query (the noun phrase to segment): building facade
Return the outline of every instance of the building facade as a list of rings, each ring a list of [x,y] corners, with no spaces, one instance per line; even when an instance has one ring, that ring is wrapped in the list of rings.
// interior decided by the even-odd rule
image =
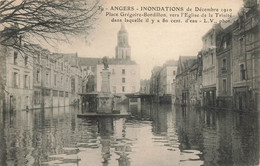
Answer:
[[[175,92],[176,97],[175,102],[175,104],[188,105],[197,104],[199,90],[198,88],[200,85],[199,79],[198,74],[199,64],[196,56],[181,56],[179,57],[178,66],[176,79]]]
[[[175,61],[174,63],[170,64],[172,63],[165,63],[162,68],[161,73],[161,81],[162,91],[163,95],[172,95],[173,91],[172,87],[173,81],[174,81],[177,74],[177,65]]]
[[[131,64],[127,62],[123,62],[125,63],[123,64],[116,63],[114,64],[111,62],[109,66],[110,76],[110,89],[112,93],[118,94],[135,93],[139,91],[140,89],[140,72],[139,65],[137,65],[134,63]],[[101,86],[102,80],[101,73],[102,69],[103,71],[104,65],[100,64],[98,65],[97,66],[97,91],[100,92],[101,90]]]
[[[23,110],[32,108],[33,92],[33,58],[30,56],[23,54],[16,50],[10,47],[8,47],[0,46],[1,50],[1,64],[1,68],[4,70],[1,70],[1,75],[3,76],[1,82],[2,89],[1,96],[2,96],[4,100],[2,100],[3,106],[8,109],[19,109]]]
[[[1,65],[3,70],[1,70],[1,86],[3,90],[1,93],[1,105],[7,110],[13,109],[22,110],[53,107],[67,106],[79,100],[78,94],[82,92],[82,73],[80,68],[77,64],[75,65],[72,60],[67,58],[68,56],[77,61],[77,54],[55,54],[46,49],[41,48],[39,45],[33,45],[32,52],[22,53],[10,47],[1,46]]]
[[[162,96],[163,92],[162,94],[162,87],[160,83],[161,83],[161,73],[162,67],[160,66],[155,66],[152,70],[152,72],[150,80],[150,94],[160,96]]]
[[[217,37],[217,36],[222,30],[222,26],[221,28],[220,24],[215,24],[202,38],[203,43],[202,54],[203,67],[202,74],[202,85],[203,101],[203,105],[206,106],[216,106],[216,97],[217,93],[216,88],[217,84],[216,77],[217,66],[216,59]]]
[[[82,92],[82,72],[80,67],[78,64],[78,59],[77,54],[69,54],[51,53],[47,50],[42,49],[39,53],[35,55],[34,60],[34,108],[58,107],[62,106],[66,106],[79,101],[78,94]]]
[[[244,0],[244,6],[240,11],[237,17],[233,19],[233,23],[229,24],[225,29],[223,25],[214,25],[203,37],[203,47],[197,58],[198,67],[195,65],[186,67],[182,57],[180,57],[178,64],[178,70],[176,78],[176,103],[189,104],[196,100],[192,95],[197,97],[197,101],[202,98],[201,102],[203,106],[207,106],[233,109],[242,111],[255,110],[259,110],[259,106],[260,98],[259,94],[260,80],[260,67],[259,58],[260,54],[259,31],[259,21],[260,16],[259,7],[259,1],[251,0]],[[196,82],[194,79],[195,74],[193,73],[197,70]]]
[[[244,110],[249,108],[252,109],[257,107],[256,104],[259,100],[259,73],[260,69],[259,64],[259,36],[259,1],[256,5],[250,6],[247,8],[243,8],[240,12],[238,18],[234,24],[233,36],[232,49],[232,66],[233,70],[232,74],[233,100],[235,109]]]
[[[218,93],[217,100],[217,104],[219,107],[226,108],[230,108],[233,106],[232,103],[232,96],[233,94],[231,80],[232,82],[232,32],[233,26],[231,25],[225,29],[217,36],[219,43],[218,41],[217,53],[216,51],[217,63],[218,67],[217,68],[217,83],[218,81],[217,88],[217,95]]]

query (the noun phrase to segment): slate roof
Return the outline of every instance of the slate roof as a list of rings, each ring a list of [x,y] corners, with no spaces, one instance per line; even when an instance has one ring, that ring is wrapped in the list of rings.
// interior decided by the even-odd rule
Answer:
[[[71,66],[76,67],[78,67],[79,66],[78,61],[78,57],[77,53],[55,53],[54,52],[53,57],[58,58],[56,59],[63,58],[64,60],[64,62],[68,62]]]
[[[192,67],[192,65],[196,62],[197,58],[197,56],[180,56],[179,58],[178,65],[177,74],[179,74],[183,72],[190,67]]]

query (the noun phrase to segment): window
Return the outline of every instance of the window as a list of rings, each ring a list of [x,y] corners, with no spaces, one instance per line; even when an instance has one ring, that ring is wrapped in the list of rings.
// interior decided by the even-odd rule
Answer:
[[[55,87],[57,83],[57,76],[58,75],[54,74],[54,83]]]
[[[247,38],[249,43],[250,42],[252,41],[252,33],[248,33]]]
[[[38,70],[37,69],[36,78],[37,83],[41,82],[40,81],[40,71]]]
[[[41,95],[39,91],[34,91],[34,104],[40,104],[40,97]]]
[[[125,83],[125,78],[122,78],[122,83]]]
[[[18,78],[18,74],[19,73],[15,72],[13,74],[13,86],[16,88],[18,88],[18,83],[19,85]]]
[[[49,89],[45,89],[44,92],[44,96],[50,96],[50,90]]]
[[[246,75],[245,71],[244,64],[241,64],[240,67],[240,78],[241,80],[245,80],[246,79]]]
[[[122,92],[125,92],[125,86],[122,86]]]
[[[17,60],[18,54],[17,52],[14,52],[14,64],[17,64]]]
[[[71,92],[75,92],[75,78],[71,78]]]
[[[61,75],[61,86],[63,86],[63,77]]]
[[[49,56],[46,56],[46,65],[49,66]]]
[[[25,66],[27,66],[28,62],[28,56],[25,56],[25,62],[24,60]]]
[[[213,35],[211,34],[210,36],[211,46],[215,43],[213,42],[214,40],[213,39]]]
[[[174,69],[173,74],[174,75],[176,75],[176,71]]]
[[[63,72],[63,63],[61,63],[61,69]]]
[[[56,90],[53,91],[53,96],[56,97],[58,96],[58,91]]]
[[[242,37],[239,42],[240,54],[241,56],[244,52],[244,42]]]
[[[223,48],[226,49],[227,45],[227,44],[226,40],[223,45]]]
[[[225,71],[226,69],[227,64],[226,63],[226,59],[223,59],[222,62],[222,70]]]
[[[125,74],[125,69],[122,69],[122,74]]]
[[[24,88],[29,88],[29,80],[28,75],[25,75],[24,78]]]
[[[49,75],[50,74],[46,73],[46,85],[50,84],[49,83]]]
[[[59,95],[60,97],[64,97],[64,92],[63,91],[59,91]]]
[[[211,53],[211,64],[213,64],[214,55],[215,54]]]
[[[40,62],[40,55],[37,55],[37,60],[39,64]]]
[[[223,85],[222,84],[223,87],[223,92],[225,93],[227,90],[227,86],[226,79],[223,79],[223,83],[222,81]]]

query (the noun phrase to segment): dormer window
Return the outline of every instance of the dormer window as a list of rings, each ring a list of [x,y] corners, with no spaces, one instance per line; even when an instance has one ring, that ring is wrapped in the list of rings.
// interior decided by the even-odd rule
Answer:
[[[227,48],[227,44],[226,40],[223,44],[223,48],[226,49]]]

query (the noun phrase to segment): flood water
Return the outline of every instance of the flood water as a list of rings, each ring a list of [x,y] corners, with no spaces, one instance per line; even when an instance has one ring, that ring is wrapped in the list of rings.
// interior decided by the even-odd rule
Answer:
[[[172,105],[164,105],[158,106],[154,106],[143,106],[139,108],[136,106],[122,106],[126,111],[130,109],[134,116],[127,118],[91,118],[87,119],[77,118],[77,113],[82,111],[76,107],[64,107],[41,110],[23,111],[14,111],[0,114],[0,166],[40,165],[97,166],[161,166],[188,165],[190,166],[203,165],[207,166],[224,165],[244,166],[249,165],[259,165],[259,118],[257,113],[241,113],[229,111],[218,111],[176,107]]]

